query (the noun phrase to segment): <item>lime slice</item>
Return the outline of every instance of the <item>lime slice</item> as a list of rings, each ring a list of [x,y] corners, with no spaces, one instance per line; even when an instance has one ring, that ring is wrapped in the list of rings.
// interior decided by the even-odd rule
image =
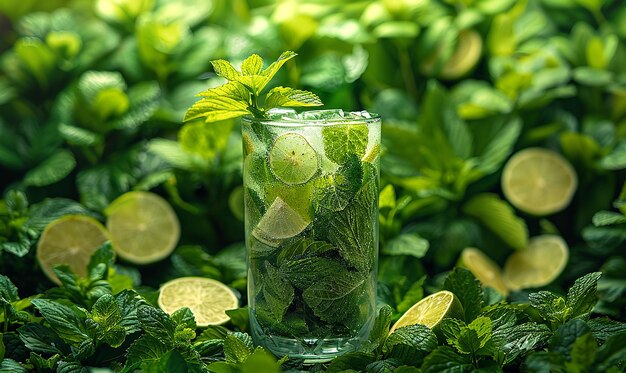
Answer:
[[[567,244],[560,236],[554,235],[543,235],[532,238],[529,242],[527,249],[515,251],[507,260],[504,267],[503,276],[504,281],[508,288],[512,290],[541,287],[549,284],[560,275],[568,262],[569,252]]]
[[[183,307],[188,307],[194,315],[197,326],[204,327],[211,325],[219,325],[229,321],[229,317],[224,311],[238,308],[238,299],[235,293],[226,285],[218,281],[211,279],[199,277],[183,277],[169,281],[161,286],[158,301],[158,306],[167,313],[171,314]]]
[[[136,264],[149,264],[160,260],[170,255],[178,242],[180,234],[180,225],[177,217],[171,206],[160,196],[149,192],[136,191],[123,194],[104,210],[107,217],[107,227],[110,233],[117,254],[123,259]]]
[[[47,225],[40,238],[37,247],[36,257],[45,275],[55,283],[60,284],[59,280],[52,270],[55,265],[64,264],[68,265],[79,277],[87,277],[87,267],[92,254],[105,242],[110,239],[106,229],[95,219],[87,216],[79,215],[67,215],[56,220]]]
[[[278,179],[286,184],[293,185],[305,183],[309,180],[317,173],[319,166],[319,157],[315,150],[304,137],[296,133],[287,133],[278,137],[272,146],[269,156],[269,161],[271,170]]]
[[[474,30],[464,30],[459,33],[455,50],[443,67],[440,73],[441,78],[450,80],[457,79],[465,75],[476,65],[480,58],[482,51],[482,40],[480,34]]]
[[[480,250],[472,247],[469,247],[464,249],[461,255],[461,265],[469,269],[482,284],[484,286],[493,288],[505,296],[508,295],[509,291],[503,280],[501,268]]]
[[[309,223],[304,220],[300,214],[283,201],[280,197],[277,197],[260,220],[258,224],[252,231],[252,235],[260,241],[270,246],[277,247],[281,240],[293,237],[301,233],[307,227]]]
[[[424,325],[432,329],[440,323],[445,318],[453,317],[462,319],[464,314],[463,308],[457,297],[451,291],[439,291],[419,301],[403,314],[397,322],[393,326],[389,332],[392,333],[397,329],[403,327],[418,324]]]
[[[515,207],[530,214],[543,216],[558,212],[568,206],[576,190],[577,184],[577,177],[574,169],[568,161],[555,152],[541,148],[529,148],[518,152],[509,159],[504,168],[501,182],[504,195]]]
[[[276,198],[280,198],[306,220],[309,221],[312,219],[313,211],[312,205],[314,189],[313,181],[297,185],[286,185],[277,181],[275,182],[270,182],[265,184],[265,197],[266,201],[275,201]]]

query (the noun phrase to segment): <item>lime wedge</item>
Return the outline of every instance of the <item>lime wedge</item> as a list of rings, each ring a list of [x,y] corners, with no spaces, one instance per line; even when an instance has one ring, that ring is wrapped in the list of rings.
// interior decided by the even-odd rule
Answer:
[[[87,267],[92,254],[105,242],[110,239],[106,229],[95,219],[87,216],[79,215],[67,215],[56,220],[47,225],[38,242],[36,256],[42,270],[47,277],[55,283],[60,284],[59,280],[52,269],[55,265],[65,264],[69,266],[74,273],[81,277],[87,277]]]
[[[452,55],[442,68],[440,74],[441,78],[450,80],[457,79],[467,74],[477,63],[481,57],[482,49],[482,40],[480,34],[474,30],[467,30],[461,31],[458,36],[456,47]]]
[[[300,214],[283,201],[280,197],[277,197],[260,220],[258,224],[252,231],[252,235],[260,241],[270,246],[277,247],[281,240],[293,237],[301,233],[307,227],[309,223],[304,220]]]
[[[227,310],[238,308],[238,299],[235,293],[226,285],[218,281],[211,279],[199,277],[183,277],[169,281],[161,286],[158,298],[158,306],[167,313],[171,314],[183,307],[188,307],[194,315],[196,324],[201,327],[205,327],[211,325],[220,325],[230,320],[229,316],[224,312]]]
[[[297,185],[286,185],[283,183],[277,181],[275,182],[270,182],[265,184],[265,201],[275,201],[275,199],[279,197],[294,210],[306,220],[311,221],[313,212],[312,204],[314,189],[313,181]]]
[[[270,169],[279,180],[289,185],[303,184],[312,178],[317,172],[319,168],[319,157],[315,150],[303,136],[296,133],[286,133],[277,138],[271,148],[269,156]]]
[[[507,260],[504,267],[503,276],[504,281],[508,288],[512,290],[541,287],[549,284],[561,274],[567,264],[569,255],[569,250],[567,244],[560,236],[554,235],[544,235],[531,238],[527,249],[515,251]]]
[[[126,193],[115,200],[104,210],[107,217],[107,227],[109,231],[117,254],[124,260],[137,264],[149,264],[163,259],[171,254],[179,240],[180,232],[180,225],[177,217],[171,206],[162,198],[154,193],[139,191]]]
[[[451,291],[440,291],[422,299],[405,312],[393,326],[390,331],[391,334],[397,329],[403,327],[418,324],[424,325],[432,329],[440,323],[445,318],[453,317],[462,319],[464,314],[463,308],[459,300]]]
[[[496,290],[505,296],[508,295],[509,291],[503,280],[501,268],[479,249],[469,247],[464,249],[461,255],[461,266],[463,266],[470,270],[475,277],[480,281],[483,286],[490,287]]]
[[[555,152],[541,148],[529,148],[518,152],[509,159],[504,168],[502,176],[502,189],[505,196],[516,208],[531,214],[540,216],[552,214],[562,210],[570,204],[577,187],[577,176],[575,170],[568,161]]]

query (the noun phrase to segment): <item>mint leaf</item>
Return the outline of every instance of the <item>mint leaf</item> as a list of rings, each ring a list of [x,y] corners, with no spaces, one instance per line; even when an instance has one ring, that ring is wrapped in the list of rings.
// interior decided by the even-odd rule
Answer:
[[[539,291],[541,292],[529,294],[529,299],[530,305],[537,309],[542,317],[551,323],[553,327],[560,325],[567,321],[571,317],[572,311],[571,307],[567,306],[565,299],[550,292],[546,291]]]
[[[524,220],[516,216],[512,207],[507,203],[494,194],[488,193],[483,193],[474,197],[464,204],[463,210],[466,214],[475,218],[482,224],[500,238],[507,244],[512,247],[519,250],[524,249],[528,244],[528,230]]]
[[[626,333],[626,323],[624,323],[612,320],[607,317],[600,317],[598,318],[594,318],[586,322],[591,330],[595,339],[602,343],[603,343],[611,337],[618,334]]]
[[[337,273],[332,276],[322,279],[303,291],[303,298],[307,305],[313,310],[314,314],[323,320],[330,323],[341,323],[347,326],[351,326],[352,322],[359,319],[360,315],[360,309],[367,285],[367,276],[361,273],[350,272],[345,270]]]
[[[382,246],[382,252],[387,255],[410,255],[417,258],[422,258],[427,252],[429,248],[429,241],[421,237],[417,233],[411,232],[406,233],[402,233],[388,241]]]
[[[61,149],[49,157],[37,166],[26,173],[22,181],[25,186],[35,186],[39,187],[49,185],[57,182],[65,178],[76,167],[76,161],[73,155],[70,151]]]
[[[147,305],[140,307],[137,311],[137,316],[143,330],[149,335],[167,344],[171,344],[174,340],[174,335],[176,327],[175,323],[170,318],[166,313],[154,307]]]
[[[492,328],[491,320],[487,317],[482,316],[473,320],[467,327],[462,329],[459,335],[457,343],[457,348],[459,352],[473,354],[481,353],[482,354],[490,354],[492,351],[481,351],[487,344],[491,340]]]
[[[551,346],[551,350],[565,355],[569,355],[571,349],[577,339],[582,336],[590,333],[591,331],[584,321],[577,319],[573,319],[556,329],[556,334],[552,337]]]
[[[55,332],[48,328],[47,328],[40,324],[30,324],[20,327],[18,330],[19,337],[25,345],[30,350],[44,354],[56,354],[65,355],[70,353],[70,348]]]
[[[159,339],[147,334],[145,334],[132,343],[128,349],[125,367],[125,371],[133,371],[139,367],[141,363],[159,360],[161,356],[167,353],[169,350],[168,346]]]
[[[281,321],[294,298],[294,290],[290,283],[285,279],[283,277],[280,271],[273,266],[266,260],[264,264],[266,272],[263,276],[263,285],[262,289],[263,295],[276,319]]]
[[[588,333],[578,337],[572,346],[570,353],[572,366],[573,364],[583,370],[587,370],[591,367],[594,362],[598,348],[598,344],[591,333]]]
[[[258,54],[253,54],[247,58],[243,61],[241,66],[243,75],[257,75],[261,73],[263,66],[263,60]]]
[[[325,127],[322,131],[325,153],[327,157],[335,163],[342,164],[348,160],[350,156],[354,155],[360,159],[364,156],[368,141],[368,127],[364,124],[345,124]]]
[[[596,356],[595,365],[597,371],[600,372],[608,371],[612,367],[616,367],[621,364],[623,369],[623,364],[626,360],[626,333],[621,333],[611,337],[599,348]]]
[[[392,319],[393,309],[388,305],[384,305],[379,310],[373,326],[367,341],[361,346],[361,351],[366,352],[372,352],[382,347],[388,336]]]
[[[445,280],[443,288],[452,292],[459,298],[465,312],[465,320],[470,321],[480,314],[484,300],[483,299],[483,291],[479,282],[468,270],[458,267],[449,273]]]
[[[597,284],[602,274],[599,272],[595,272],[586,275],[576,280],[573,286],[569,290],[567,296],[567,304],[572,310],[572,317],[587,317],[594,307],[598,300],[596,293],[597,289]]]
[[[386,340],[384,344],[383,351],[386,357],[394,358],[399,360],[404,364],[410,365],[422,360],[424,356],[433,351],[438,346],[437,337],[428,327],[420,324],[416,324],[395,330]]]
[[[373,362],[366,366],[366,371],[369,373],[390,373],[394,372],[396,368],[403,364],[402,362],[394,358],[380,360]]]
[[[509,326],[507,325],[494,330],[492,335],[492,339],[495,348],[501,350],[504,356],[504,364],[508,364],[517,358],[517,357],[535,349],[545,344],[552,334],[549,328],[545,325],[532,322],[528,322],[522,324]]]
[[[278,59],[274,62],[267,68],[261,72],[261,75],[265,77],[268,82],[269,82],[283,65],[288,61],[293,58],[297,55],[294,51],[286,51],[281,54]]]
[[[314,205],[316,209],[323,208],[330,211],[340,211],[344,209],[359,190],[363,179],[363,171],[362,164],[358,157],[354,156],[348,156],[344,164],[340,167],[338,171],[332,174],[327,174],[317,178],[314,182],[315,189],[314,194]]]
[[[375,361],[375,357],[373,354],[361,352],[350,352],[339,356],[333,359],[326,371],[328,373],[337,373],[349,371],[365,371],[366,367],[370,364]]]
[[[280,266],[279,271],[293,286],[300,289],[304,289],[327,277],[334,277],[337,273],[341,273],[346,270],[345,266],[336,259],[331,259],[319,257],[311,257],[302,259],[288,261]]]
[[[186,307],[184,307],[175,311],[170,317],[173,322],[178,326],[176,327],[182,327],[191,329],[195,330],[197,327],[194,315],[190,309]]]
[[[447,346],[443,346],[437,348],[425,358],[421,367],[423,373],[460,372],[470,372],[474,371],[474,366],[466,360],[466,358],[454,352],[454,350]]]
[[[245,361],[250,356],[254,349],[252,340],[250,336],[244,333],[235,332],[226,336],[224,340],[224,351],[226,359],[226,362],[235,363],[241,363]]]
[[[555,372],[562,371],[564,366],[566,362],[566,358],[562,354],[551,352],[542,351],[529,354],[525,359],[523,367],[529,371],[536,372]]]
[[[112,295],[107,294],[99,298],[93,306],[91,313],[93,320],[98,324],[97,329],[98,336],[100,339],[114,348],[118,347],[124,342],[126,335],[126,331],[120,324],[122,320],[122,315],[115,299]]]
[[[331,245],[324,241],[316,241],[306,238],[302,238],[282,248],[281,249],[277,256],[277,261],[278,265],[281,265],[287,261],[292,261],[299,260],[321,255],[336,249]]]
[[[204,117],[206,122],[214,122],[239,117],[245,115],[250,114],[247,103],[228,97],[222,97],[218,98],[203,98],[192,105],[185,114],[184,121],[188,121]]]
[[[311,92],[281,86],[271,89],[268,93],[264,105],[266,109],[269,109],[279,107],[304,107],[319,106],[323,105],[318,96]]]
[[[375,213],[377,206],[377,188],[375,184],[375,180],[366,181],[364,175],[364,184],[351,203],[343,210],[333,214],[327,223],[322,228],[326,233],[329,239],[338,249],[341,256],[351,265],[358,270],[364,272],[368,272],[371,270],[376,252],[374,227],[378,218]]]
[[[218,99],[222,97],[226,97],[235,100],[241,101],[245,101],[249,100],[250,93],[243,84],[236,81],[231,81],[221,86],[209,89],[201,92],[196,95],[206,98],[213,98]]]
[[[5,276],[0,274],[0,297],[4,299],[7,302],[14,302],[19,300],[18,289],[9,278]]]
[[[124,327],[128,335],[141,330],[141,324],[138,318],[138,309],[148,305],[143,297],[133,290],[125,290],[115,295],[115,299],[118,305],[119,310],[122,315],[122,319],[119,324]]]
[[[228,310],[225,311],[230,318],[230,322],[237,327],[241,332],[247,332],[250,326],[249,315],[249,307],[245,306],[240,308]]]
[[[59,335],[63,339],[73,345],[77,345],[90,338],[86,331],[85,321],[86,317],[85,313],[76,307],[70,307],[54,301],[46,299],[34,299],[31,302],[49,324],[51,329]]]
[[[94,281],[106,279],[108,275],[109,269],[113,264],[114,258],[114,253],[111,242],[107,241],[102,245],[91,255],[90,260],[87,267],[88,278],[90,281]]]
[[[261,348],[257,348],[243,363],[238,366],[241,373],[257,373],[261,372],[274,373],[278,373],[282,372],[281,365],[281,361],[276,361],[275,357],[272,354]]]
[[[216,74],[226,79],[231,81],[236,80],[241,76],[241,73],[234,68],[228,61],[220,59],[221,60],[217,60],[211,61],[213,67]]]

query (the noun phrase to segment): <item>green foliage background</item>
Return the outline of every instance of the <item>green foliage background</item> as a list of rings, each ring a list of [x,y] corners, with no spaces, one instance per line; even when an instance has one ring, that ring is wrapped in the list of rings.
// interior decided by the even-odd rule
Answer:
[[[426,293],[442,288],[445,273],[453,268],[463,247],[477,246],[500,264],[531,237],[543,233],[561,234],[572,248],[568,267],[549,289],[563,295],[576,278],[593,271],[602,271],[596,312],[626,321],[626,189],[626,4],[617,0],[391,0],[361,1],[125,0],[71,1],[3,0],[0,6],[0,187],[5,199],[0,204],[0,272],[15,281],[23,297],[44,292],[53,286],[39,271],[34,260],[34,247],[45,223],[65,214],[80,213],[102,218],[102,210],[114,199],[128,190],[152,190],[166,197],[176,210],[182,225],[181,245],[169,259],[142,269],[118,262],[114,267],[147,295],[166,280],[187,275],[213,276],[245,294],[245,249],[242,244],[241,139],[237,121],[209,124],[198,121],[181,124],[184,112],[196,101],[195,93],[223,82],[212,73],[209,60],[224,58],[237,64],[253,52],[273,61],[283,50],[295,50],[300,56],[286,65],[275,83],[315,91],[329,108],[376,111],[384,117],[380,230],[379,299],[392,306],[395,318]],[[492,204],[505,204],[499,184],[502,165],[515,150],[536,146],[561,152],[574,166],[580,182],[572,204],[559,214],[538,218],[507,208],[465,208],[472,199],[491,192]],[[510,301],[528,301],[527,291],[511,294]]]

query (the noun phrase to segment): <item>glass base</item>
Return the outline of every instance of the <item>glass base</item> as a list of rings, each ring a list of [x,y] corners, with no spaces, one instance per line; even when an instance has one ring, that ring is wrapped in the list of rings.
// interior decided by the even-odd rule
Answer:
[[[335,338],[325,338],[321,339],[313,338],[306,338],[298,339],[279,336],[269,335],[264,332],[254,317],[251,317],[250,321],[251,325],[251,332],[254,343],[267,349],[275,355],[279,357],[287,356],[291,359],[302,360],[303,365],[310,365],[327,362],[344,353],[357,350],[360,346],[362,342],[366,340],[372,327],[372,320],[366,323],[355,337]]]

